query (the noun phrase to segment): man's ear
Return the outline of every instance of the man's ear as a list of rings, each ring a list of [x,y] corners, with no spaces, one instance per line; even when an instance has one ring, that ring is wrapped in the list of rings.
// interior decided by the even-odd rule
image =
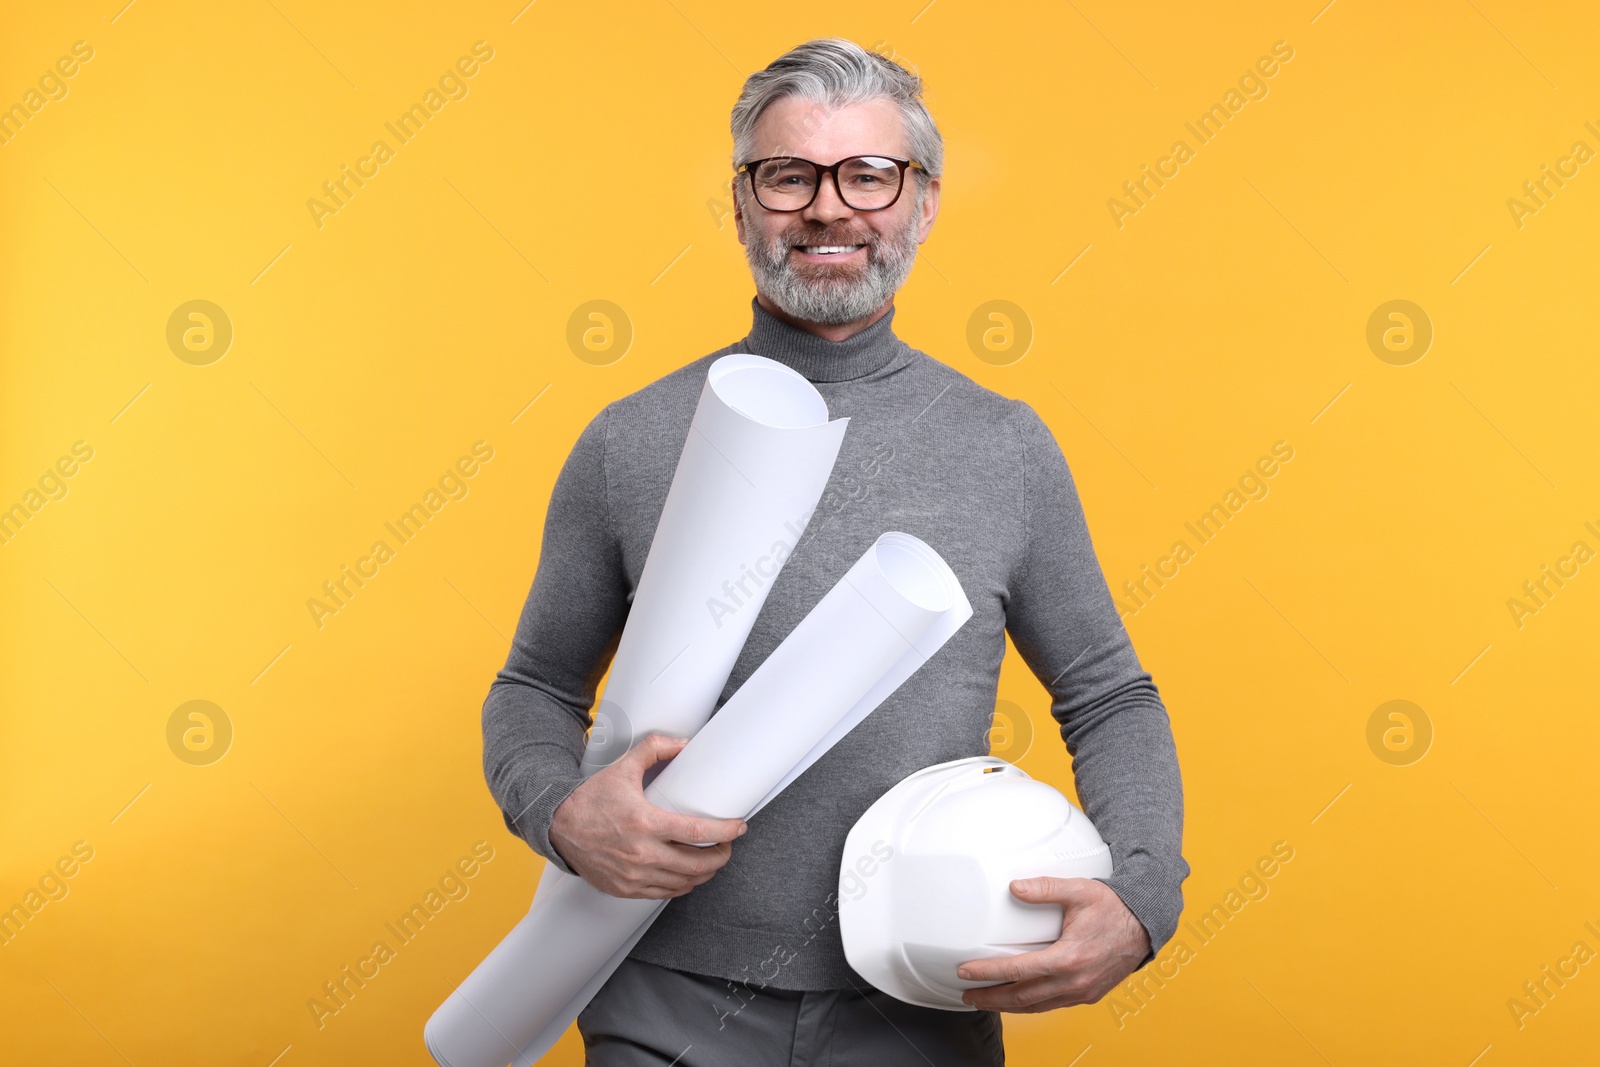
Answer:
[[[924,243],[928,237],[939,210],[939,201],[940,179],[936,177],[929,180],[928,186],[924,196],[919,220],[918,243]]]
[[[742,199],[736,186],[733,192],[734,215],[736,226],[736,235],[741,245],[746,244],[745,222],[742,210]]]

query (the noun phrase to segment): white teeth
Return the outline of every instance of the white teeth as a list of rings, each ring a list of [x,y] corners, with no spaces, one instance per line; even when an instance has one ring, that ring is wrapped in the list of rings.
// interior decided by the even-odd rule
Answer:
[[[857,245],[853,246],[798,246],[802,251],[813,254],[833,254],[849,252],[853,251],[863,246]]]

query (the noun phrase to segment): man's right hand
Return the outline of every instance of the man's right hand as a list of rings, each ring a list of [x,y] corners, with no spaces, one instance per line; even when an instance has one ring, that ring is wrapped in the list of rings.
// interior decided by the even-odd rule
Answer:
[[[555,809],[549,833],[550,842],[569,867],[591,885],[610,895],[629,898],[667,899],[681,896],[711,878],[732,856],[728,843],[748,829],[743,819],[707,819],[668,812],[650,803],[644,795],[643,776],[652,765],[675,756],[689,740],[651,733],[620,758],[580,784]],[[692,843],[711,843],[713,847],[693,847]]]

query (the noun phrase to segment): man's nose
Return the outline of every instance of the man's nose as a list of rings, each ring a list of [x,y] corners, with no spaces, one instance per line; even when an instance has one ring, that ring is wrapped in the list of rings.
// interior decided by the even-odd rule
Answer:
[[[810,205],[802,211],[802,216],[809,221],[815,221],[825,224],[835,220],[848,217],[853,214],[852,209],[842,201],[838,194],[837,186],[831,174],[822,174],[819,179],[819,187],[815,197]]]

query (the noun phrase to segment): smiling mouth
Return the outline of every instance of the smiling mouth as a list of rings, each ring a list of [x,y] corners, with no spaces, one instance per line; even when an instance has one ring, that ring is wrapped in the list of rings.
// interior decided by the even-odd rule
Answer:
[[[793,250],[812,256],[842,256],[849,255],[865,247],[861,244],[849,244],[847,245],[802,245],[793,246]]]

